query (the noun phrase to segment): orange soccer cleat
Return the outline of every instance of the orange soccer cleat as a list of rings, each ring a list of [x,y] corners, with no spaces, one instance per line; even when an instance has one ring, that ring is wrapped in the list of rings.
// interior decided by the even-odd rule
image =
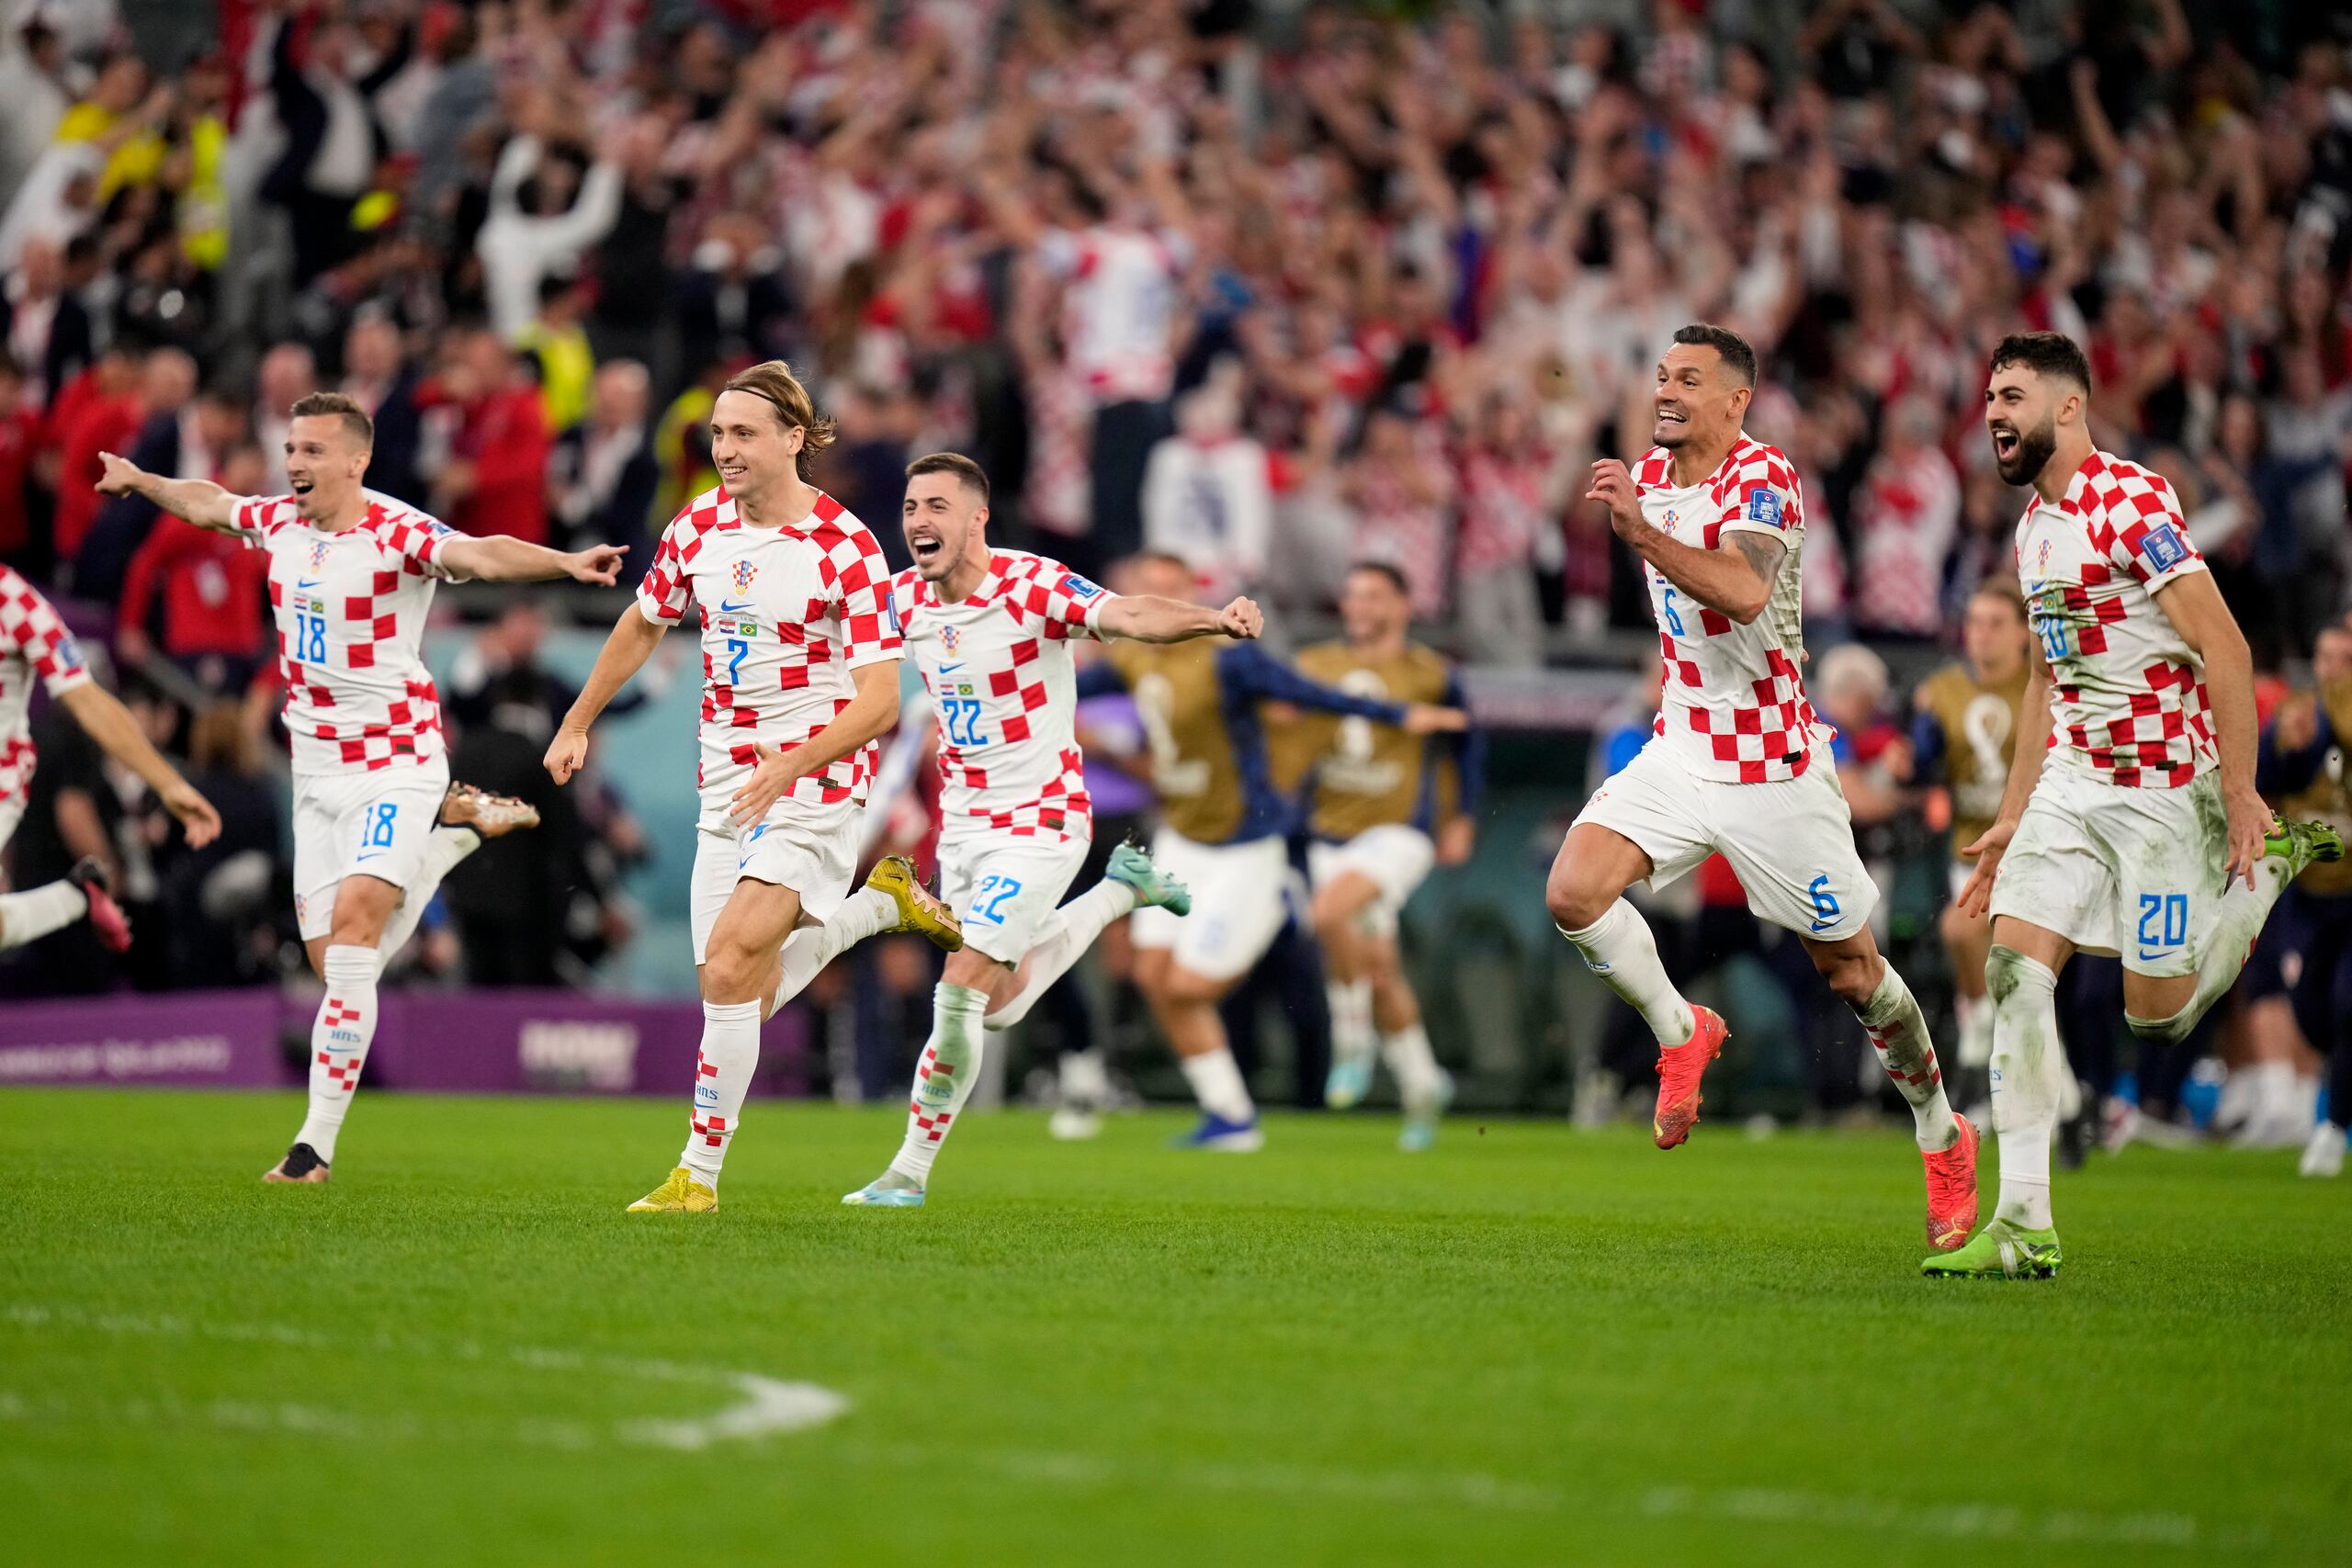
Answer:
[[[1929,1246],[1939,1251],[1951,1251],[1963,1247],[1975,1224],[1978,1210],[1976,1167],[1979,1134],[1967,1118],[1954,1113],[1960,1134],[1951,1147],[1940,1151],[1922,1151],[1928,1197],[1926,1232]]]
[[[1707,1066],[1719,1056],[1728,1031],[1724,1020],[1709,1009],[1693,1006],[1694,1028],[1690,1039],[1680,1045],[1661,1048],[1657,1067],[1660,1082],[1654,1121],[1654,1137],[1657,1147],[1668,1150],[1684,1142],[1699,1118],[1701,1079]]]

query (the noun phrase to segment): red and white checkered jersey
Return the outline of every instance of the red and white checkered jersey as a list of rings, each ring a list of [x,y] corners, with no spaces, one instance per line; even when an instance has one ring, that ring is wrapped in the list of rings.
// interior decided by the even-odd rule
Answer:
[[[2053,721],[2051,759],[2129,786],[2180,787],[2219,763],[2201,666],[2153,594],[2184,575],[2208,570],[2188,536],[2175,492],[2165,479],[2129,462],[2095,450],[2075,475],[2057,506],[2036,500],[2021,520],[2017,533],[2017,566],[2032,626],[2051,669]]]
[[[755,763],[754,743],[788,750],[820,732],[854,698],[854,669],[902,656],[900,632],[888,601],[888,568],[873,536],[859,520],[821,491],[809,515],[781,526],[756,526],[739,518],[735,502],[721,485],[689,502],[667,526],[638,593],[639,610],[651,622],[665,626],[681,621],[690,598],[701,608],[704,678],[698,780],[707,804],[732,796]],[[795,782],[789,796],[809,804],[865,801],[878,750],[870,741],[854,753]]]
[[[28,717],[33,678],[38,675],[54,698],[91,679],[76,643],[51,604],[12,569],[0,565],[0,807],[23,807],[36,761]]]
[[[900,573],[889,584],[894,606],[939,719],[943,836],[951,838],[979,827],[1023,836],[1091,838],[1091,807],[1074,731],[1075,680],[1069,638],[1099,637],[1101,612],[1116,597],[1057,561],[1013,550],[994,550],[987,576],[969,596],[950,604],[913,569]]]
[[[1656,733],[1667,739],[1697,776],[1718,782],[1759,783],[1800,777],[1809,764],[1815,716],[1802,685],[1801,557],[1804,530],[1803,493],[1793,467],[1780,450],[1742,436],[1713,472],[1693,486],[1673,487],[1670,453],[1654,447],[1633,470],[1646,521],[1685,545],[1713,550],[1727,532],[1752,531],[1782,539],[1787,547],[1766,610],[1747,626],[1689,599],[1653,567],[1645,573],[1661,638],[1666,686]]]
[[[389,496],[366,491],[367,514],[358,525],[334,533],[322,532],[300,518],[293,496],[243,497],[231,514],[236,529],[268,556],[268,592],[276,626],[293,772],[309,776],[415,765],[445,754],[438,694],[419,649],[436,581],[457,576],[441,559],[446,541],[462,536],[439,521]]]

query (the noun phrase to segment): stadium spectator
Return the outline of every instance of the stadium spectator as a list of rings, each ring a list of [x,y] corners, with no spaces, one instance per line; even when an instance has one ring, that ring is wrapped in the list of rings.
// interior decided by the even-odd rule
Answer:
[[[124,575],[116,649],[127,666],[141,666],[158,650],[206,691],[227,694],[240,694],[265,667],[267,558],[236,539],[168,516],[156,518]],[[203,474],[237,494],[256,494],[266,471],[259,446],[246,443],[230,448]]]
[[[285,447],[291,425],[288,412],[300,400],[319,389],[315,353],[300,342],[287,341],[275,344],[260,358],[253,427],[268,466],[266,494],[284,494],[288,486]]]
[[[369,487],[412,504],[423,504],[426,487],[418,470],[423,434],[418,391],[422,378],[407,355],[398,328],[387,315],[375,311],[356,318],[345,336],[342,352],[344,376],[339,389],[356,400],[374,422],[374,442],[367,478]]]
[[[549,504],[562,537],[582,543],[608,542],[629,549],[632,568],[650,562],[649,531],[659,476],[648,425],[649,378],[643,365],[620,359],[599,367],[594,375],[592,413],[557,438],[548,465]]]
[[[551,444],[539,391],[519,359],[494,333],[478,329],[461,334],[437,378],[424,391],[425,401],[452,404],[459,419],[448,457],[440,468],[433,492],[435,513],[469,535],[502,531],[535,544],[548,538],[546,472]]]
[[[1142,497],[1145,547],[1185,560],[1209,596],[1221,599],[1253,589],[1265,568],[1272,522],[1272,496],[1265,449],[1241,431],[1237,374],[1216,374],[1176,400],[1176,434],[1156,444],[1147,463]]]

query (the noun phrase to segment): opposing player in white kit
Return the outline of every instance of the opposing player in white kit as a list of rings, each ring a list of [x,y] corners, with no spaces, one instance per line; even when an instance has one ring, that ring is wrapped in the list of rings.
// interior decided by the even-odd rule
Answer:
[[[201,848],[219,834],[218,813],[162,758],[122,703],[93,680],[76,643],[53,606],[12,569],[0,565],[0,849],[5,849],[24,813],[36,761],[28,719],[31,691],[36,676],[101,748],[137,774],[182,823],[189,845]],[[130,935],[128,920],[110,895],[104,866],[87,856],[56,882],[18,892],[0,892],[0,951],[21,946],[86,917],[102,942],[118,953],[129,949]]]
[[[1727,1033],[1720,1017],[1686,1002],[1667,977],[1646,924],[1621,895],[1632,883],[1669,884],[1720,851],[1736,870],[1755,915],[1794,932],[1832,989],[1852,1008],[1913,1114],[1926,1173],[1928,1241],[1939,1248],[1959,1247],[1975,1221],[1974,1129],[1949,1108],[1925,1019],[1903,979],[1879,953],[1867,923],[1877,894],[1854,849],[1849,815],[1800,677],[1803,500],[1792,467],[1779,450],[1747,438],[1740,426],[1756,385],[1756,356],[1745,339],[1723,328],[1695,323],[1679,330],[1657,371],[1655,447],[1631,474],[1617,461],[1596,462],[1592,497],[1608,504],[1614,530],[1641,557],[1661,637],[1666,682],[1657,730],[1634,761],[1600,788],[1566,834],[1545,894],[1554,919],[1597,975],[1642,1012],[1661,1045],[1654,1139],[1661,1149],[1680,1145],[1698,1118],[1702,1077]]]
[[[970,458],[943,452],[910,463],[901,520],[916,566],[891,580],[893,604],[941,725],[941,894],[958,914],[965,945],[949,958],[934,997],[933,1027],[918,1065],[903,1145],[880,1178],[842,1200],[853,1206],[921,1206],[933,1160],[972,1089],[987,1032],[1014,1025],[1109,924],[1143,906],[1188,914],[1189,893],[1131,844],[1114,850],[1102,881],[1065,906],[1060,900],[1086,858],[1093,825],[1074,727],[1076,695],[1069,639],[1086,637],[1170,643],[1207,637],[1257,637],[1263,620],[1252,601],[1238,597],[1219,610],[1154,595],[1114,595],[1051,559],[989,546],[989,480]]]
[[[700,805],[689,917],[706,1014],[686,1146],[668,1179],[629,1211],[714,1213],[718,1178],[757,1064],[762,1021],[852,942],[888,929],[922,930],[943,946],[956,946],[952,919],[915,885],[908,862],[884,861],[865,889],[853,894],[860,822],[876,761],[876,741],[898,718],[900,635],[887,595],[888,566],[869,530],[834,500],[808,482],[814,457],[832,437],[786,364],[772,360],[741,372],[720,392],[711,416],[713,456],[722,484],[690,502],[665,529],[653,560],[546,754],[549,773],[566,783],[585,761],[590,726],[694,601],[701,606],[704,693],[699,736]]]
[[[295,890],[299,930],[326,990],[313,1028],[308,1115],[290,1149],[266,1181],[323,1183],[376,1028],[379,962],[408,940],[440,879],[485,838],[537,822],[530,807],[450,783],[436,690],[419,652],[435,584],[445,580],[615,581],[624,551],[609,545],[567,554],[507,536],[471,537],[361,484],[372,450],[373,423],[353,399],[322,392],[293,404],[286,446],[288,496],[239,497],[207,480],[159,479],[108,453],[98,489],[108,495],[137,493],[175,515],[266,551],[295,780]]]
[[[2036,492],[2016,535],[2017,568],[2034,634],[2019,738],[1998,818],[1965,852],[1978,863],[1961,902],[1994,917],[1986,985],[1996,1010],[1991,1092],[2000,1158],[2000,1199],[1985,1229],[1959,1252],[1923,1262],[1928,1275],[2047,1279],[2064,1263],[2051,1213],[2049,1148],[2061,1091],[2053,994],[2057,973],[2076,950],[2120,957],[2127,1023],[2141,1037],[2177,1043],[2234,983],[2274,903],[2308,863],[2342,858],[2341,837],[2324,824],[2277,821],[2255,788],[2257,729],[2249,648],[2186,532],[2174,490],[2161,476],[2094,448],[2087,428],[2090,369],[2079,346],[2056,333],[2006,337],[1990,358],[1985,419],[2002,479]]]

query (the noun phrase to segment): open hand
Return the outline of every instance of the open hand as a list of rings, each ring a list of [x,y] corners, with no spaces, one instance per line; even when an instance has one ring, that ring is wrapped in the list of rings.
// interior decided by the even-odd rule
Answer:
[[[159,797],[164,805],[181,824],[189,847],[200,849],[214,840],[221,831],[221,822],[216,810],[207,799],[184,780],[177,780],[171,787],[161,792]]]
[[[806,772],[806,767],[795,760],[800,752],[784,753],[768,745],[754,743],[755,762],[750,780],[732,795],[729,816],[740,826],[747,828],[760,821]]]
[[[1461,709],[1416,703],[1408,705],[1401,727],[1409,734],[1462,733],[1468,728],[1468,715]]]
[[[1962,857],[1974,861],[1974,867],[1960,893],[1958,906],[1963,914],[1973,919],[1983,918],[1987,912],[1999,863],[2016,831],[2017,822],[2005,818],[1996,820],[1974,841],[1960,850]]]
[[[2242,875],[2250,889],[2255,886],[2256,869],[2264,855],[2264,840],[2275,822],[2274,814],[2258,795],[2250,789],[2225,796],[2229,853],[2224,868],[2224,886]]]

